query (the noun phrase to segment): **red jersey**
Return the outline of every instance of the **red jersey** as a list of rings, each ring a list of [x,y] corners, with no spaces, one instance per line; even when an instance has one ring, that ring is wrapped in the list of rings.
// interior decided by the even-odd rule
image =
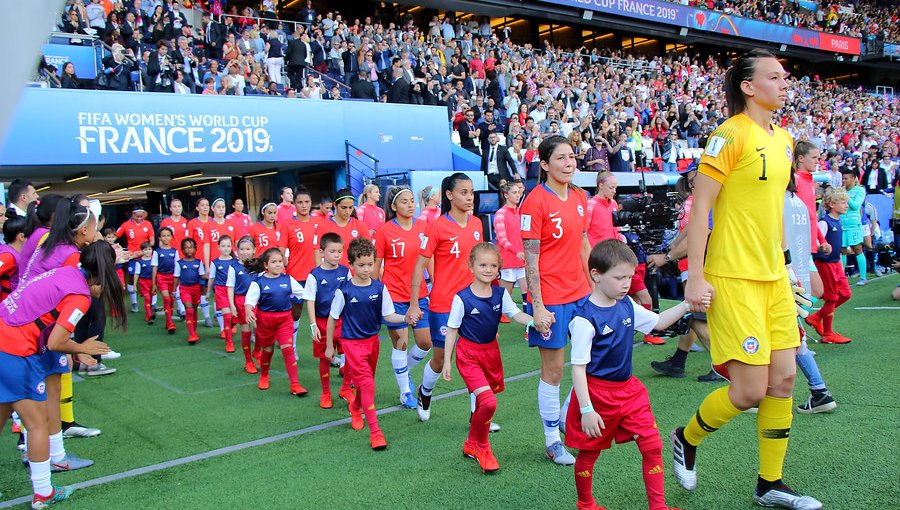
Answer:
[[[290,220],[294,219],[296,216],[296,208],[291,204],[287,204],[281,203],[277,205],[277,210],[276,223],[279,225],[285,223]]]
[[[12,285],[11,278],[17,274],[18,266],[16,256],[10,252],[0,253],[0,301],[6,298],[12,291]]]
[[[320,221],[316,231],[316,239],[321,239],[324,234],[331,232],[338,234],[344,242],[344,248],[340,264],[349,267],[348,252],[349,243],[354,239],[359,238],[371,239],[369,232],[368,227],[359,220],[355,218],[351,217],[348,223],[343,227],[338,225],[333,218],[324,221]]]
[[[226,215],[226,219],[230,220],[234,226],[236,239],[235,240],[235,245],[239,239],[249,234],[249,230],[252,223],[250,216],[247,214],[237,212]]]
[[[381,280],[388,289],[394,302],[406,303],[411,301],[411,293],[410,278],[414,271],[425,235],[426,225],[420,221],[414,221],[410,230],[406,230],[393,220],[384,224],[375,234],[376,257],[383,259],[384,270]],[[418,299],[425,298],[428,294],[427,285],[422,284]]]
[[[188,220],[182,216],[176,221],[171,216],[162,220],[160,224],[160,228],[170,228],[173,232],[173,238],[171,244],[178,252],[181,256],[181,243],[183,239],[189,237]]]
[[[138,224],[131,220],[128,220],[119,227],[115,234],[118,237],[126,237],[127,241],[127,250],[131,252],[140,252],[140,247],[143,242],[150,242],[151,244],[154,237],[154,232],[151,223],[147,221],[142,221]]]
[[[237,240],[235,236],[235,230],[231,221],[226,219],[220,224],[213,219],[202,226],[205,237],[208,241],[210,246],[210,261],[214,260],[219,257],[220,252],[218,244],[220,238],[227,235],[232,238],[232,250],[236,249]]]
[[[502,266],[505,269],[524,268],[524,260],[518,259],[517,254],[524,252],[520,226],[520,216],[517,208],[504,205],[497,212],[494,216],[494,231],[496,243],[501,254]]]
[[[440,216],[440,207],[427,207],[421,211],[418,220],[424,222],[426,226],[429,225],[436,219]]]
[[[258,222],[250,227],[249,234],[253,237],[256,244],[256,251],[255,256],[259,256],[268,249],[274,247],[278,247],[280,240],[280,233],[273,224],[271,228],[265,226],[262,222]]]
[[[285,223],[278,225],[279,237],[278,246],[287,250],[288,262],[286,270],[289,275],[299,282],[306,282],[310,271],[315,267],[315,251],[320,247],[316,233],[317,224],[312,219],[305,221],[293,219]]]
[[[206,235],[205,226],[209,221],[209,216],[206,220],[202,220],[198,217],[188,221],[188,237],[193,238],[197,245],[197,258],[202,254],[202,246],[209,242]]]
[[[372,204],[365,204],[357,208],[357,217],[368,227],[370,234],[376,232],[385,222],[385,214],[384,210],[377,206]]]
[[[520,208],[522,238],[540,241],[539,271],[542,296],[545,305],[557,305],[573,303],[589,294],[591,289],[583,268],[583,262],[581,257],[583,238],[587,230],[588,223],[586,214],[587,200],[585,192],[569,188],[565,202],[543,183],[528,194]]]
[[[454,295],[473,282],[473,275],[468,266],[469,256],[473,247],[482,240],[482,224],[478,218],[468,215],[466,226],[461,226],[447,214],[441,216],[429,225],[421,245],[421,255],[433,259],[434,267],[433,282],[429,307],[431,311],[438,313],[449,313]]]
[[[587,205],[588,228],[587,233],[588,241],[592,247],[602,240],[611,239],[620,239],[620,234],[618,229],[613,224],[612,217],[612,213],[618,210],[618,206],[616,200],[602,198],[598,196],[594,196],[588,200]]]
[[[90,305],[90,297],[79,294],[68,294],[63,299],[54,309],[44,314],[36,321],[20,326],[10,326],[0,319],[0,351],[15,356],[28,356],[39,353],[39,338],[43,329],[55,323],[66,329],[69,333],[73,332],[77,324],[87,311]]]

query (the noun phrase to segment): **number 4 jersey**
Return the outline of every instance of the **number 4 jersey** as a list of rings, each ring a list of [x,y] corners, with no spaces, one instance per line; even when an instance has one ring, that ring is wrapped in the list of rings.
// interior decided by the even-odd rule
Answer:
[[[472,282],[474,276],[468,266],[469,256],[473,247],[483,239],[481,221],[473,216],[469,215],[465,226],[461,226],[445,213],[429,225],[421,242],[421,255],[433,259],[434,263],[433,283],[429,305],[431,311],[437,313],[450,313],[453,296]]]

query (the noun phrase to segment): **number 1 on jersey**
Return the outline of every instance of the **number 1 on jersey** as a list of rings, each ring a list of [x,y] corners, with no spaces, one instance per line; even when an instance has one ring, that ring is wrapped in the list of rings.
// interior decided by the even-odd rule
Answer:
[[[759,178],[760,181],[767,181],[766,170],[766,156],[764,153],[760,153],[760,157],[762,158],[762,174]]]

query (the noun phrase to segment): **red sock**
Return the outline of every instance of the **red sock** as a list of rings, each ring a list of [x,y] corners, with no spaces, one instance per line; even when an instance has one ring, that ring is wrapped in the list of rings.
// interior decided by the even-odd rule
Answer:
[[[172,317],[173,315],[173,304],[171,295],[169,296],[163,296],[163,301],[165,316],[166,324],[168,328],[169,325],[173,325]]]
[[[358,399],[363,411],[370,430],[371,435],[382,433],[378,423],[377,412],[375,405],[375,380],[369,379],[361,386],[357,386]]]
[[[144,301],[145,315],[145,320],[149,320],[153,317],[151,303],[151,297],[149,294],[143,296]]]
[[[246,362],[252,362],[251,353],[251,342],[252,332],[248,331],[241,331],[241,343],[242,349],[244,353]]]
[[[642,303],[641,306],[648,310],[652,311],[652,304],[650,303]]]
[[[659,435],[640,437],[636,440],[639,449],[642,455],[642,472],[650,510],[669,510],[665,498],[664,484],[665,482],[662,461],[662,442]]]
[[[282,355],[290,382],[293,385],[299,384],[298,377],[297,361],[295,358],[295,353],[292,345],[292,341],[289,337],[284,344],[280,344]]]
[[[322,395],[331,395],[330,382],[330,364],[328,360],[322,357],[319,361],[319,374],[322,387]]]
[[[339,392],[347,392],[352,390],[351,386],[353,382],[351,374],[346,364],[339,369],[343,377],[341,386]]]
[[[594,466],[601,452],[600,450],[580,450],[576,458],[574,468],[576,489],[578,497],[576,508],[581,509],[595,509],[596,503],[592,493],[592,485]]]
[[[489,447],[489,434],[490,424],[497,407],[497,402],[495,394],[489,388],[476,396],[476,407],[471,419],[468,441],[484,448]]]
[[[851,295],[847,294],[845,295],[840,295],[836,303],[835,304],[835,310],[838,306],[839,307],[848,301],[851,297]]]
[[[833,317],[836,306],[836,301],[826,300],[818,314],[822,318],[823,328],[826,334],[830,334],[833,333],[832,327],[833,325]]]
[[[225,339],[230,345],[233,341],[233,337],[232,318],[233,316],[229,313],[223,313],[223,331],[225,334]]]
[[[190,307],[186,307],[185,316],[186,314],[186,324],[188,331],[190,337],[197,337],[196,328],[196,309]]]
[[[261,349],[260,364],[260,372],[261,376],[268,376],[269,373],[270,363],[273,356],[273,350],[269,348]]]

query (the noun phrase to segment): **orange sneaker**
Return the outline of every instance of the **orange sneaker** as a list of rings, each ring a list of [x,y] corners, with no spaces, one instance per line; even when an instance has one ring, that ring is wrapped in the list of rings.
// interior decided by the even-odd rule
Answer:
[[[833,332],[830,334],[826,335],[821,338],[821,343],[826,344],[843,344],[850,343],[852,340],[843,336]]]
[[[233,341],[230,339],[226,339],[226,343],[225,352],[228,353],[234,353],[235,351],[235,347]]]
[[[489,446],[485,448],[480,447],[475,449],[475,459],[478,461],[479,465],[485,474],[491,474],[499,470],[500,468],[499,464],[496,458],[493,454]]]
[[[351,407],[350,412],[351,416],[351,420],[350,425],[353,430],[362,430],[364,426],[364,422],[362,412],[359,410],[353,410]]]
[[[356,395],[354,390],[351,388],[342,388],[339,392],[339,398],[343,399],[351,403],[355,398]]]
[[[462,452],[464,457],[473,459],[477,458],[475,456],[477,448],[476,444],[466,440],[464,444]]]
[[[258,387],[261,390],[268,390],[270,386],[269,381],[269,376],[267,375],[261,375],[259,380]]]
[[[666,342],[666,340],[660,337],[648,334],[644,338],[644,343],[652,345],[664,345]]]
[[[387,443],[382,433],[378,432],[371,435],[370,440],[371,448],[374,450],[379,451],[383,450],[387,448]]]
[[[245,363],[244,371],[249,374],[254,374],[258,373],[258,370],[256,366],[252,361],[249,361]]]
[[[226,335],[224,330],[223,329],[220,333],[220,338],[224,340],[226,339]]]
[[[825,337],[826,336],[823,324],[823,318],[817,313],[813,313],[806,317],[805,321],[808,325],[814,329],[817,334],[821,337]]]
[[[510,319],[505,315],[501,315],[500,322],[501,323],[511,323]]]
[[[320,398],[320,402],[319,407],[325,409],[331,409],[333,406],[332,398],[331,394],[322,394]]]
[[[302,397],[306,396],[309,392],[303,386],[298,383],[296,384],[291,384],[290,393],[295,396]]]
[[[199,340],[200,339],[198,335],[190,335],[187,340],[188,344],[196,344]]]

